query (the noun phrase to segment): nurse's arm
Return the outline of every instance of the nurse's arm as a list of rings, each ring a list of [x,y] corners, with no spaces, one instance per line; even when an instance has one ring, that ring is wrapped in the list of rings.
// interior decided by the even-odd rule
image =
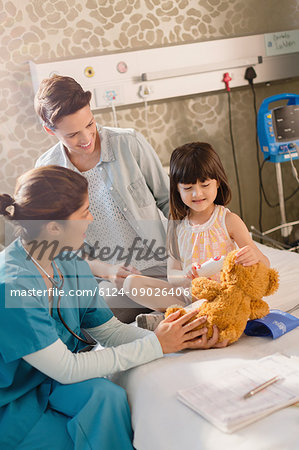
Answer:
[[[158,339],[154,333],[148,333],[145,337],[135,340],[132,342],[120,345],[114,348],[107,348],[89,352],[77,353],[72,353],[63,342],[59,339],[49,346],[38,351],[27,355],[23,357],[26,362],[51,378],[63,384],[68,384],[75,383],[89,379],[99,377],[103,377],[116,372],[125,370],[151,361],[159,358],[163,356],[162,349]]]
[[[152,332],[148,330],[137,327],[129,324],[125,324],[120,321],[115,317],[113,317],[105,323],[99,326],[92,328],[85,329],[89,335],[102,345],[102,346],[107,347],[117,346],[121,344],[125,344],[152,334]]]

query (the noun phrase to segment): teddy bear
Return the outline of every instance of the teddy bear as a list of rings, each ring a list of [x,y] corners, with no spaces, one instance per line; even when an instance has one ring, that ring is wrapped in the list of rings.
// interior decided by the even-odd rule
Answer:
[[[270,269],[260,262],[251,266],[245,266],[235,263],[236,249],[227,255],[225,259],[220,277],[221,283],[204,277],[195,278],[192,282],[192,296],[196,299],[207,299],[201,306],[198,314],[191,319],[207,315],[207,320],[204,326],[208,329],[207,336],[209,339],[213,333],[213,325],[217,325],[219,332],[219,343],[228,339],[228,345],[238,340],[242,334],[246,326],[247,320],[261,318],[269,313],[269,306],[261,297],[271,295],[278,289],[279,283],[279,279],[278,272],[274,269]],[[184,309],[176,305],[167,308],[165,317],[181,308],[181,316],[187,313]]]

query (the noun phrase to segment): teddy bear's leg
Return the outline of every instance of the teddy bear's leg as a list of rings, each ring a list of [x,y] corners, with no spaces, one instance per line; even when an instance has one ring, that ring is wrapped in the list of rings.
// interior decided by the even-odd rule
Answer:
[[[264,317],[266,315],[269,313],[269,307],[267,303],[261,299],[259,300],[251,300],[250,305],[251,311],[249,319],[251,320]]]
[[[229,345],[230,344],[238,340],[240,337],[243,331],[244,330],[239,329],[234,326],[231,326],[219,332],[219,342],[223,342],[224,340],[228,340]]]

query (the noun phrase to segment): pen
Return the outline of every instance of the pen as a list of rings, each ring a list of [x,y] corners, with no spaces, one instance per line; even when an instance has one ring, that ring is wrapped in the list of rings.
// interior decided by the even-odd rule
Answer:
[[[245,399],[249,398],[273,384],[282,379],[280,376],[275,376],[262,384],[258,386],[246,393],[243,397]]]

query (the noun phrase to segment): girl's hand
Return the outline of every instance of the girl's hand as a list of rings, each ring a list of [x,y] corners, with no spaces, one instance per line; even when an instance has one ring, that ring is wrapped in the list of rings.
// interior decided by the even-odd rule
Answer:
[[[249,245],[247,245],[243,247],[236,253],[236,263],[241,264],[244,266],[250,266],[260,262],[260,255],[258,250],[253,247]]]
[[[217,343],[219,337],[217,328],[215,326],[212,338],[208,340],[206,334],[207,330],[204,326],[207,317],[202,317],[198,318],[193,321],[188,323],[188,321],[198,313],[198,310],[194,310],[179,318],[180,311],[179,310],[169,316],[159,324],[155,331],[155,333],[161,345],[164,354],[176,352],[187,348],[198,349],[207,349],[213,347],[223,347],[227,345],[227,342]],[[202,324],[202,328],[196,330],[194,329]]]
[[[250,266],[256,263],[261,262],[268,267],[270,267],[270,262],[268,258],[260,251],[253,241],[245,224],[240,217],[233,213],[229,212],[226,215],[225,221],[227,229],[229,235],[239,247],[239,251],[237,253],[236,262],[245,266]]]
[[[194,266],[192,264],[192,268],[185,274],[185,278],[187,278],[192,280],[199,277],[198,276],[198,275]]]

